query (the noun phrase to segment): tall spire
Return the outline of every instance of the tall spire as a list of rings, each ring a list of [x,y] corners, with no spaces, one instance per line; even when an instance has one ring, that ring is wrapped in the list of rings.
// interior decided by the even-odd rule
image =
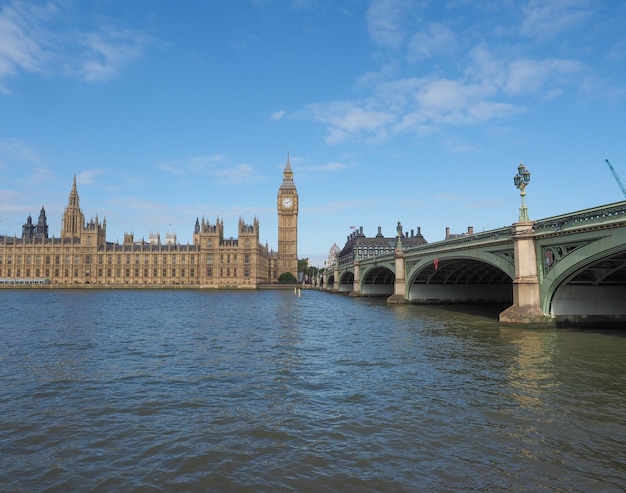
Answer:
[[[74,173],[72,188],[69,197],[68,206],[72,206],[79,207],[79,198],[77,190],[76,179],[76,173]]]
[[[279,190],[292,189],[296,189],[295,185],[293,181],[293,172],[290,165],[290,156],[288,152],[286,163],[283,174],[283,180]]]
[[[61,237],[80,237],[85,225],[84,215],[80,209],[79,202],[79,196],[77,191],[76,178],[76,174],[74,173],[72,188],[69,196],[68,203],[63,216]]]

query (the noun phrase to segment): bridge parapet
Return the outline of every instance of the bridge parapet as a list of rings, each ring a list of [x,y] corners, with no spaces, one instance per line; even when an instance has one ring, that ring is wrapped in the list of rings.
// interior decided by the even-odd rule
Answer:
[[[460,250],[465,247],[469,247],[473,248],[480,245],[485,245],[496,242],[499,243],[512,241],[513,233],[513,228],[511,226],[477,233],[469,234],[458,237],[426,244],[403,249],[405,256],[411,256],[417,254],[427,254],[433,251],[442,252],[450,250]],[[376,265],[394,259],[395,255],[393,252],[376,255],[371,257],[359,259],[361,266]],[[354,262],[347,262],[340,266],[342,270],[349,270],[353,268]]]
[[[626,221],[626,201],[622,201],[595,208],[588,209],[572,214],[567,214],[548,218],[540,220],[534,222],[534,228],[537,233],[552,233],[561,231],[570,228],[575,230],[583,228],[588,229],[595,224],[602,228],[611,227],[612,224]]]
[[[458,249],[466,244],[487,243],[511,239],[513,234],[511,226],[477,233],[469,234],[454,238],[439,241],[404,249],[405,252],[427,252],[433,250],[444,250],[448,247]]]

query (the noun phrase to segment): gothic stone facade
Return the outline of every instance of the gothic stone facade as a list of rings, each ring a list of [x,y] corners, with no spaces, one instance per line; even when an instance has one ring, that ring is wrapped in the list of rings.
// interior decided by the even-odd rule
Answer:
[[[149,241],[135,241],[132,234],[125,235],[123,244],[106,242],[106,219],[99,221],[98,216],[87,223],[80,208],[75,176],[62,221],[61,238],[49,238],[47,221],[43,207],[37,225],[33,224],[30,215],[20,237],[0,237],[0,281],[5,284],[91,285],[140,287],[177,286],[216,288],[255,288],[261,284],[277,282],[281,273],[290,272],[297,277],[297,194],[288,157],[278,195],[279,236],[277,253],[259,243],[259,221],[255,218],[252,224],[246,224],[243,219],[238,220],[238,238],[224,238],[224,222],[218,218],[214,224],[196,219],[192,244],[182,245],[170,240],[162,244],[157,236],[151,236]]]

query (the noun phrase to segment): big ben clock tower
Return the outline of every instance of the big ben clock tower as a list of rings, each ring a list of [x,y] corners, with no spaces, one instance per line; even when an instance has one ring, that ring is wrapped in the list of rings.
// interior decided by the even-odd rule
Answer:
[[[292,274],[297,280],[298,277],[297,232],[298,208],[298,197],[296,187],[293,181],[293,173],[290,165],[289,154],[283,173],[283,180],[278,192],[277,211],[278,209],[278,275],[288,272]]]

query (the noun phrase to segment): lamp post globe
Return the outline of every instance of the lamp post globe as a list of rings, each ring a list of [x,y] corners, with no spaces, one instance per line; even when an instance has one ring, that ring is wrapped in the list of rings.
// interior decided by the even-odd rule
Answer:
[[[528,210],[525,203],[525,197],[526,193],[525,190],[526,186],[530,183],[530,171],[525,167],[521,161],[517,169],[517,173],[514,177],[514,181],[515,187],[520,190],[521,203],[519,215],[519,222],[529,221]]]

